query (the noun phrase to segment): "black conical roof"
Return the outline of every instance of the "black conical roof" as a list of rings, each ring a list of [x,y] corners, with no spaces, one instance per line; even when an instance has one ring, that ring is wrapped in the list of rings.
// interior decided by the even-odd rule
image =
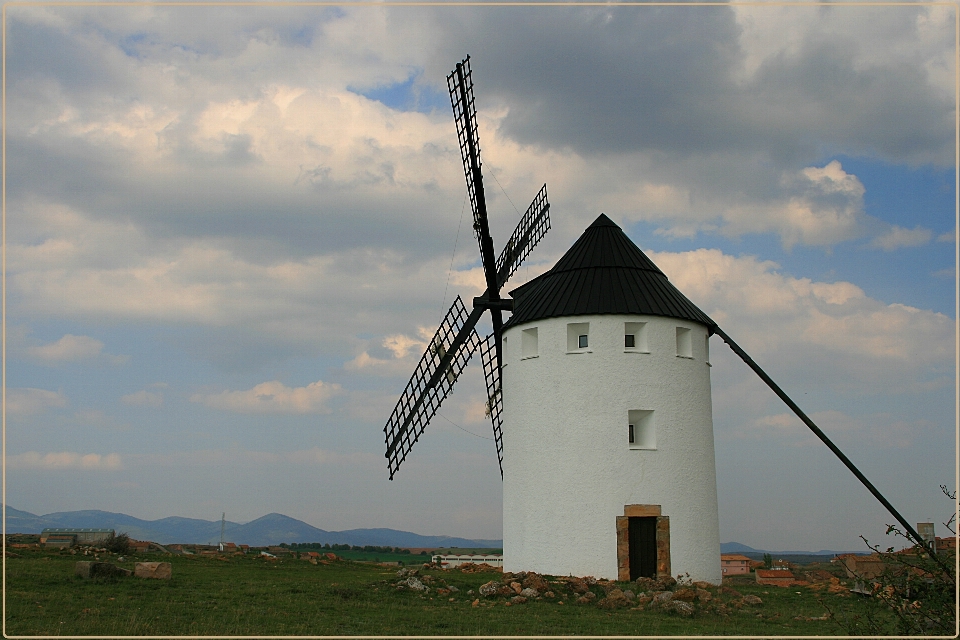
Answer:
[[[588,228],[551,270],[512,291],[515,302],[513,314],[506,326],[511,326],[552,317],[601,314],[654,315],[688,320],[705,325],[712,331],[716,324],[669,282],[666,276],[626,235],[621,228],[602,213]]]

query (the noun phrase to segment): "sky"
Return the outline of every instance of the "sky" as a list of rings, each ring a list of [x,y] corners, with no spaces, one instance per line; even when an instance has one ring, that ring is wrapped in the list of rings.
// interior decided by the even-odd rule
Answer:
[[[151,519],[174,516],[245,522],[276,511],[328,530],[374,527],[487,539],[502,537],[501,484],[477,356],[391,483],[384,458],[384,425],[436,326],[457,295],[468,301],[483,291],[482,276],[445,77],[468,53],[471,57],[491,232],[498,253],[542,183],[547,183],[553,227],[506,286],[510,289],[548,270],[601,212],[613,219],[689,299],[709,315],[779,383],[910,522],[934,521],[940,534],[953,506],[938,487],[956,488],[956,6],[489,6],[76,6],[6,5],[6,259],[5,502],[35,514],[94,508]],[[710,342],[721,539],[770,550],[866,550],[860,536],[884,546],[891,516],[716,336]]]

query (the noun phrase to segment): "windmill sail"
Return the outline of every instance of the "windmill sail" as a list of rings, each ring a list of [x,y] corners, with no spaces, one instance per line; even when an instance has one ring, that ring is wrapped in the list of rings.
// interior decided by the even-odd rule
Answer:
[[[503,476],[502,414],[503,400],[501,384],[501,368],[497,366],[495,358],[495,335],[491,333],[480,345],[480,350],[483,366],[488,398],[486,409],[486,413],[491,418],[495,443],[501,475]]]
[[[544,184],[525,213],[497,261],[496,268],[498,285],[502,287],[542,238],[550,228],[549,207],[546,184]]]
[[[454,69],[447,79],[474,222],[473,226],[479,245],[486,285],[484,294],[474,299],[474,307],[469,316],[459,296],[451,308],[404,391],[384,429],[387,449],[386,456],[391,479],[451,389],[475,350],[479,347],[483,354],[490,412],[501,471],[503,456],[501,421],[502,397],[501,388],[503,310],[512,310],[512,300],[499,298],[501,288],[550,227],[549,210],[545,184],[534,199],[500,257],[496,259],[488,222],[482,175],[476,110],[469,56]],[[484,312],[490,310],[493,333],[485,340],[480,339],[473,329]]]
[[[424,353],[384,429],[389,472],[391,480],[399,467],[449,393],[481,341],[474,328],[480,316],[480,312],[468,313],[459,295],[444,318]]]

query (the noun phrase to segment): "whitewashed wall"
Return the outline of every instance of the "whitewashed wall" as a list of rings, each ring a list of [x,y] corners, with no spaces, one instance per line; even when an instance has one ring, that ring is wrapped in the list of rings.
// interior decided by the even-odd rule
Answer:
[[[511,571],[529,570],[555,575],[577,575],[617,579],[616,522],[626,504],[660,504],[664,516],[669,516],[672,575],[688,573],[692,579],[718,583],[721,579],[715,463],[706,326],[686,321],[652,316],[597,315],[547,319],[511,328],[505,333],[503,507],[504,570]],[[653,410],[656,450],[630,449],[627,423],[629,410]],[[648,353],[624,351],[624,323],[646,322]],[[568,327],[569,323],[589,323],[589,348],[582,353],[568,353]],[[692,358],[677,357],[676,327],[690,328]],[[536,327],[538,356],[522,358],[521,332]]]

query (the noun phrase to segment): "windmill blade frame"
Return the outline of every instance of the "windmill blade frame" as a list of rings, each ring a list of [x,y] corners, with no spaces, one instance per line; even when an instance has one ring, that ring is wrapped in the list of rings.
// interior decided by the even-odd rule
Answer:
[[[473,299],[473,311],[469,314],[458,296],[420,361],[384,429],[387,450],[385,455],[391,480],[411,449],[450,391],[474,352],[479,348],[483,356],[489,408],[502,478],[503,445],[502,440],[502,393],[500,387],[503,357],[503,311],[513,309],[513,300],[500,298],[500,289],[550,227],[549,206],[545,183],[525,213],[500,257],[496,258],[490,233],[484,192],[477,119],[470,60],[468,55],[447,78],[448,85],[474,223],[473,228],[478,241],[486,285],[485,293]],[[490,311],[493,333],[482,341],[473,329],[486,310]]]
[[[498,462],[502,480],[503,474],[502,410],[503,406],[501,379],[502,368],[498,367],[495,358],[495,334],[490,334],[480,345],[480,350],[483,367],[488,399],[486,407],[486,412],[492,420],[494,439],[498,457]]]
[[[450,393],[455,383],[482,341],[474,329],[484,309],[475,309],[469,315],[461,298],[457,296],[427,347],[384,428],[389,473],[391,481],[399,467],[445,399]]]
[[[515,272],[523,261],[551,227],[549,213],[550,205],[548,201],[546,184],[544,184],[529,206],[503,250],[496,264],[498,284],[501,288]]]

